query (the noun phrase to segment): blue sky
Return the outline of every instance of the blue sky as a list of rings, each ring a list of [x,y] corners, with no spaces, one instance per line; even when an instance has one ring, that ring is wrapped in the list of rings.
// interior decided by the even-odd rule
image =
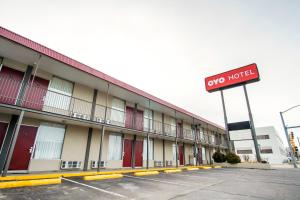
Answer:
[[[186,1],[182,0],[162,1],[155,0],[115,1],[72,1],[68,0],[62,1],[55,0],[49,1],[27,0],[29,1],[1,0],[0,25],[9,29],[91,66],[101,71],[215,122],[223,125],[223,120],[220,93],[206,93],[204,85],[204,77],[256,62],[261,75],[261,81],[248,85],[250,99],[256,126],[274,125],[283,137],[283,132],[279,116],[279,111],[300,103],[299,87],[300,83],[300,11],[300,1],[294,0],[277,1],[271,0],[248,1],[244,0],[211,1]],[[240,88],[225,91],[225,95],[230,122],[248,120],[244,96]],[[300,109],[286,113],[287,124],[300,124]],[[295,130],[296,136],[300,137],[299,130]]]

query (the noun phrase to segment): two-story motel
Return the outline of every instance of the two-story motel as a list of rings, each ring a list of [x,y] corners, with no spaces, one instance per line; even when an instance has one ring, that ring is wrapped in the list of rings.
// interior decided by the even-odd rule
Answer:
[[[4,28],[0,27],[0,140],[0,167],[3,174],[20,172],[25,173],[44,171],[75,170],[99,170],[103,168],[122,168],[179,166],[201,164],[208,164],[212,162],[212,155],[215,150],[227,151],[227,138],[223,128],[209,121],[127,84],[26,38]]]

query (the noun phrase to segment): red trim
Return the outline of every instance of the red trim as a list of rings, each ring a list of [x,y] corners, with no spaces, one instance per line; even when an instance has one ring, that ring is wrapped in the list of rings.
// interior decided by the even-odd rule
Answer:
[[[147,98],[153,101],[168,107],[177,111],[188,115],[202,121],[210,124],[219,128],[224,129],[224,128],[218,125],[192,113],[163,100],[141,90],[123,82],[112,77],[77,61],[42,45],[24,37],[4,28],[0,26],[0,36],[1,36],[18,44],[33,50],[65,64],[82,71],[90,74],[107,81],[125,89]]]

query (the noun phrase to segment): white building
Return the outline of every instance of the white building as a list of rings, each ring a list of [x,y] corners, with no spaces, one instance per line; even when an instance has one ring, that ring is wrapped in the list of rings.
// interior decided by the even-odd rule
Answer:
[[[287,159],[287,155],[282,140],[278,134],[273,126],[269,126],[265,127],[256,127],[256,133],[262,160],[266,160],[271,164],[279,164],[283,163],[283,161]],[[241,130],[237,131],[230,131],[230,139],[234,141],[234,145],[236,154],[240,156],[242,162],[247,160],[252,161],[256,161],[256,156],[255,149],[250,130]]]

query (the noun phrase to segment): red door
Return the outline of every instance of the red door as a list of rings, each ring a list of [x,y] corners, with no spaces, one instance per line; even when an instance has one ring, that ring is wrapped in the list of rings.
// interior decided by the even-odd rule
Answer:
[[[200,145],[196,148],[198,148],[198,153],[197,158],[198,164],[202,164],[202,149]]]
[[[0,103],[9,104],[15,104],[17,96],[23,79],[24,73],[10,68],[6,67],[3,66],[0,72]]]
[[[135,122],[135,129],[138,130],[142,131],[143,129],[143,111],[138,110],[136,111]]]
[[[7,130],[8,124],[8,123],[0,122],[0,150],[2,146],[2,144]]]
[[[136,140],[135,149],[135,166],[138,167],[142,167],[143,165],[143,141]]]
[[[178,145],[179,157],[179,163],[180,165],[184,165],[184,157],[183,146],[182,145]]]
[[[123,161],[123,167],[131,167],[132,155],[132,140],[128,139],[124,139],[124,146]]]
[[[22,125],[20,128],[18,137],[16,143],[11,162],[9,168],[9,170],[27,170],[31,156],[32,148],[33,147],[37,131],[38,128],[36,127]]]
[[[44,103],[44,99],[45,99],[48,87],[49,81],[38,77],[35,77],[33,82],[31,85],[32,78],[34,77],[31,77],[29,84],[26,89],[25,95],[23,101],[22,106],[38,110],[42,110]]]
[[[128,128],[133,128],[133,116],[134,108],[126,106],[126,114],[125,127]]]

